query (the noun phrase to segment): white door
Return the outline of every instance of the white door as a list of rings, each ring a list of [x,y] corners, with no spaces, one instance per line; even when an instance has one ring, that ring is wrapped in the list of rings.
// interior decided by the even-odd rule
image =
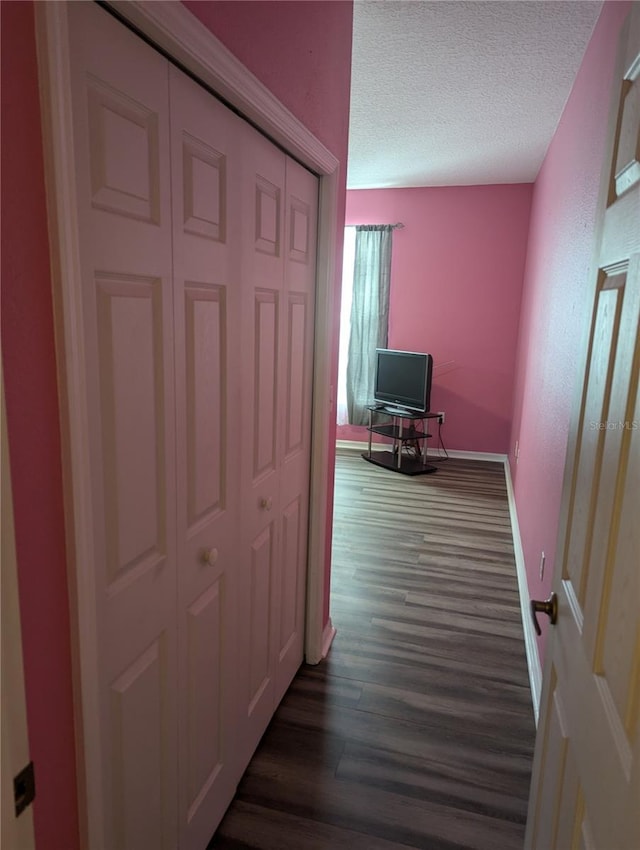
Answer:
[[[179,663],[178,668],[181,847],[204,848],[232,798],[242,770],[238,753],[238,707],[237,586],[241,563],[238,541],[239,515],[240,386],[235,374],[240,349],[237,328],[240,310],[238,265],[240,252],[240,157],[243,122],[183,73],[170,66],[170,109],[173,207],[174,287],[176,390]]]
[[[69,5],[74,131],[84,327],[85,384],[89,446],[89,476],[93,542],[91,562],[77,564],[77,570],[93,587],[93,597],[80,602],[94,607],[98,668],[85,673],[96,678],[100,731],[100,766],[92,781],[101,791],[103,822],[95,828],[102,847],[138,850],[142,847],[174,848],[177,840],[177,704],[175,421],[171,203],[168,106],[168,62],[93,3],[73,3]],[[93,635],[80,635],[80,642],[94,640]]]
[[[584,354],[581,393],[573,421],[565,473],[562,519],[554,590],[558,599],[558,618],[547,649],[539,730],[536,745],[525,847],[540,850],[583,848],[590,850],[637,850],[640,846],[640,381],[640,7],[636,2],[628,40],[623,33],[612,126],[616,129],[612,158],[605,163],[606,191],[592,317]]]
[[[1,629],[1,687],[2,700],[1,723],[1,798],[0,847],[32,850],[35,846],[33,822],[33,807],[29,805],[16,815],[14,778],[30,763],[24,683],[20,616],[9,451],[7,435],[3,378],[0,372],[1,419],[0,424],[1,450],[1,492],[0,497],[1,517],[0,538],[1,546],[0,569]]]
[[[85,695],[93,690],[100,741],[88,766],[91,846],[110,848],[204,848],[231,800],[243,770],[302,658],[307,552],[317,180],[94,3],[69,4],[73,112],[82,277],[83,349],[68,352],[82,362],[89,458],[80,475],[91,504],[91,555],[77,565],[84,625],[80,647],[96,644],[94,667],[82,658]]]

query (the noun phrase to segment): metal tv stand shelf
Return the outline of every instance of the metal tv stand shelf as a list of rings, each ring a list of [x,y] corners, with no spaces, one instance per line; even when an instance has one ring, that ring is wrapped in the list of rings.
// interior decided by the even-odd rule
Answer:
[[[361,455],[364,459],[374,464],[398,473],[413,476],[437,472],[436,467],[427,464],[427,441],[430,436],[426,428],[429,419],[438,419],[438,413],[415,413],[392,407],[382,407],[369,405],[368,450]],[[391,450],[372,450],[372,434],[382,435],[392,439]],[[408,443],[413,443],[416,451],[415,457],[404,454],[403,450]],[[379,422],[377,417],[384,417],[385,421]],[[421,424],[420,428],[416,427],[419,421]]]

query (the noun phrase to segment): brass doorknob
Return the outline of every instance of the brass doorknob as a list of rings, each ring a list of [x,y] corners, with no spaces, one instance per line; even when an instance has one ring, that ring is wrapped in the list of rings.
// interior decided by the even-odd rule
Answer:
[[[558,604],[556,592],[552,592],[551,596],[545,601],[535,600],[531,600],[531,611],[534,625],[537,635],[541,635],[541,629],[536,616],[537,612],[546,614],[549,618],[552,625],[557,622]]]
[[[210,548],[203,551],[201,555],[201,559],[202,563],[206,564],[211,566],[215,564],[218,558],[218,552],[217,548]]]

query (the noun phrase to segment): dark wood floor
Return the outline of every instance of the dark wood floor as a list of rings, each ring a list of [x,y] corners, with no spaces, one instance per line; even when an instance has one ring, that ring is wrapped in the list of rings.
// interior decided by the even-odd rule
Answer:
[[[412,479],[368,464],[355,453],[339,455],[337,466],[331,613],[338,633],[328,658],[317,667],[303,666],[279,708],[246,773],[210,848],[261,848],[265,850],[390,850],[394,848],[503,850],[522,849],[535,730],[525,658],[504,474],[500,464],[450,459],[440,464],[437,473]]]

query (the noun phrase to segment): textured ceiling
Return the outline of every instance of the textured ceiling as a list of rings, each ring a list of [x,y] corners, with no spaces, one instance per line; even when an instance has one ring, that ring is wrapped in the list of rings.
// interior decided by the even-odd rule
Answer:
[[[601,2],[567,2],[515,0],[508,2],[464,2],[460,0],[355,0],[354,11],[353,61],[348,173],[348,188],[457,185],[533,182],[559,120],[601,8]]]

